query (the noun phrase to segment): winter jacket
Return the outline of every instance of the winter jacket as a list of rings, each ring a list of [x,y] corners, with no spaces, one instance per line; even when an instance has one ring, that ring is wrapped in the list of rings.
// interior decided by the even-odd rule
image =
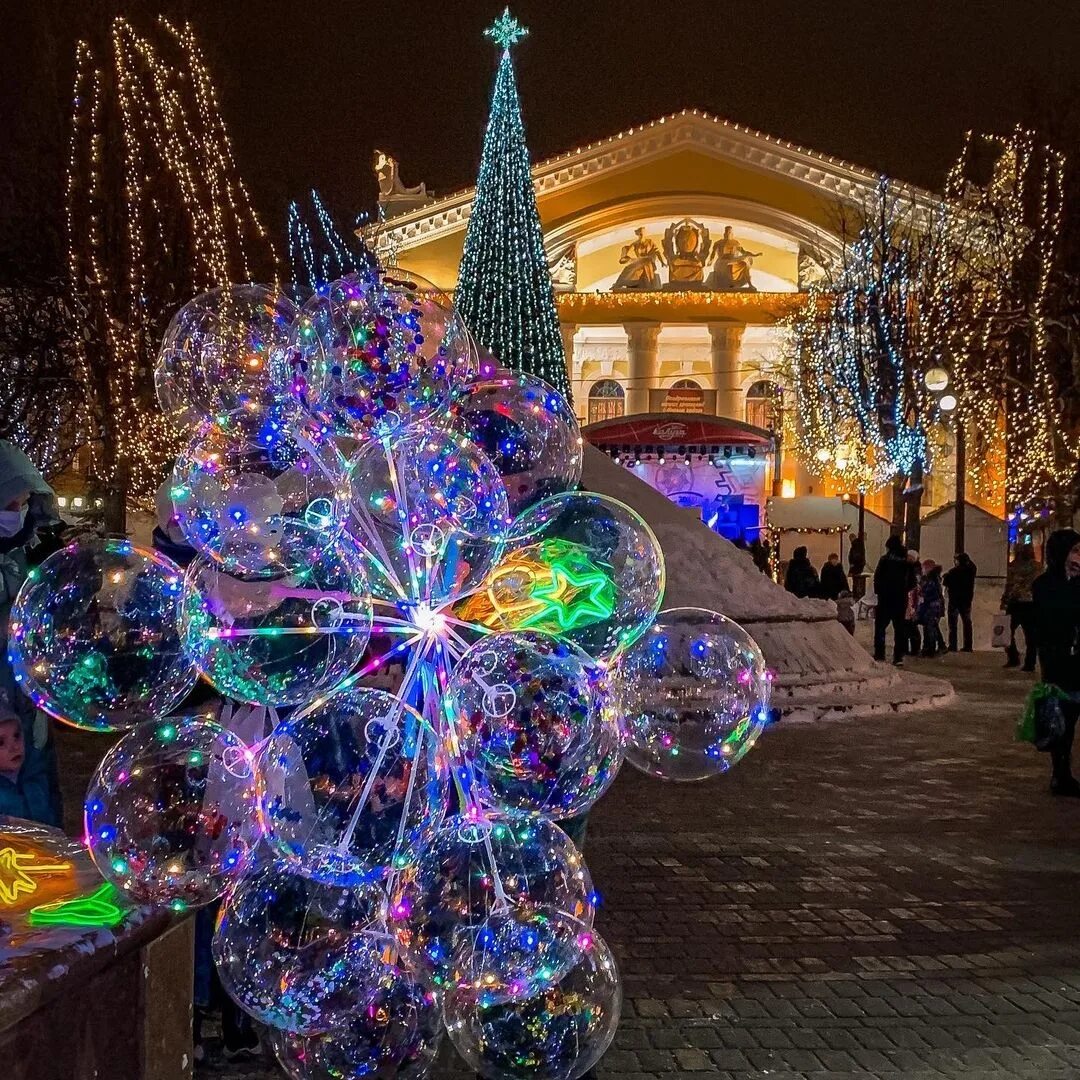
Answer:
[[[866,568],[866,562],[865,543],[857,538],[850,543],[848,558],[850,571],[853,575],[861,573]]]
[[[794,557],[790,561],[786,570],[784,586],[786,590],[801,598],[817,595],[819,588],[819,581],[817,572],[807,557],[798,558]]]
[[[1046,544],[1046,571],[1035,580],[1032,586],[1038,655],[1043,682],[1050,683],[1067,692],[1080,691],[1080,579],[1069,580],[1065,574],[1065,562],[1071,548],[1080,542],[1080,535],[1069,528],[1052,533]]]
[[[841,563],[834,565],[827,562],[822,567],[820,577],[820,593],[823,598],[835,601],[841,592],[849,590],[848,580]]]
[[[938,622],[944,614],[944,597],[940,572],[935,570],[925,576],[920,586],[917,613],[918,622],[923,625],[932,625]]]
[[[1032,590],[1035,612],[1037,648],[1043,682],[1051,683],[1063,690],[1073,692],[1080,690],[1080,583],[1080,579],[1069,580],[1048,571],[1039,576],[1033,584]]]
[[[904,617],[907,607],[909,594],[915,587],[917,580],[915,565],[908,560],[906,553],[902,547],[890,548],[879,560],[874,575],[874,591],[877,597],[878,610],[890,617]]]
[[[1001,600],[1001,609],[1007,611],[1012,603],[1028,603],[1033,599],[1032,592],[1033,583],[1043,570],[1038,560],[1016,557],[1009,563],[1005,588]]]
[[[962,610],[970,608],[973,601],[977,568],[969,558],[966,563],[962,563],[953,567],[946,572],[943,578],[943,584],[948,591],[949,603],[954,607]]]
[[[0,775],[0,814],[22,818],[57,827],[62,827],[61,812],[61,798],[56,786],[56,769],[51,769],[47,753],[28,744],[24,761],[16,780]]]

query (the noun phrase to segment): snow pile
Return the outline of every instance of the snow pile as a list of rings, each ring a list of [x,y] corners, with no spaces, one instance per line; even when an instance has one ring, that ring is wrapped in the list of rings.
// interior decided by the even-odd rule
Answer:
[[[835,708],[835,701],[848,701],[857,712],[863,699],[876,705],[912,706],[952,692],[941,680],[902,678],[893,668],[875,663],[869,653],[836,621],[834,604],[820,600],[799,600],[756,569],[749,555],[706,527],[696,512],[680,508],[602,452],[587,446],[582,486],[620,500],[639,512],[656,533],[664,552],[667,571],[664,607],[691,606],[716,610],[745,626],[758,642],[777,677],[778,690],[784,707]]]

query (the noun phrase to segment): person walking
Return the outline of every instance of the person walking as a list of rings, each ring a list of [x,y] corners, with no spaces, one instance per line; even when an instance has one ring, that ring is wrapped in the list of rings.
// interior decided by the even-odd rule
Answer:
[[[866,552],[864,538],[852,531],[849,536],[848,566],[853,596],[856,600],[861,598],[865,594],[866,586]]]
[[[977,569],[976,565],[965,551],[954,556],[954,566],[944,575],[943,583],[948,593],[947,615],[949,632],[948,651],[957,652],[957,624],[959,619],[963,627],[963,652],[973,652],[973,634],[971,612],[974,597]]]
[[[836,601],[842,592],[850,591],[848,581],[838,554],[833,553],[828,556],[827,561],[822,567],[820,575],[820,595],[825,599]]]
[[[893,664],[902,665],[906,649],[907,632],[905,622],[909,595],[915,586],[915,568],[908,559],[903,543],[898,536],[890,536],[886,542],[886,550],[877,565],[874,575],[874,589],[877,599],[875,611],[874,646],[874,658],[879,661],[885,661],[885,645],[887,628],[891,623],[893,630]]]
[[[1023,631],[1025,647],[1023,670],[1028,672],[1035,671],[1036,647],[1032,585],[1043,569],[1035,557],[1035,550],[1032,544],[1022,544],[1017,547],[1013,560],[1009,563],[1005,588],[1001,599],[1000,610],[1008,614],[1010,621],[1010,641],[1006,651],[1006,667],[1020,666],[1020,654],[1016,644],[1017,628]]]
[[[820,587],[818,573],[808,558],[808,550],[804,545],[794,549],[785,574],[784,586],[786,590],[801,598],[818,596]]]
[[[923,562],[923,574],[919,590],[919,601],[917,613],[917,620],[922,632],[922,657],[931,658],[945,651],[945,643],[941,632],[940,621],[945,613],[944,594],[942,584],[942,567],[929,559]]]
[[[1047,539],[1045,547],[1046,570],[1034,580],[1032,587],[1033,610],[1036,629],[1036,645],[1042,682],[1053,685],[1068,698],[1060,703],[1065,721],[1065,733],[1051,749],[1052,774],[1050,791],[1057,796],[1080,797],[1080,783],[1071,773],[1071,753],[1080,706],[1080,534],[1070,528],[1054,531]]]

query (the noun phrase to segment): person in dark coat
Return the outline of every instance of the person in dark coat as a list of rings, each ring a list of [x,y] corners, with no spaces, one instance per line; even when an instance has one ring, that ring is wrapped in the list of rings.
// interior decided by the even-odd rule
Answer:
[[[1080,797],[1080,784],[1071,773],[1071,753],[1080,706],[1080,534],[1071,529],[1060,529],[1049,535],[1045,548],[1045,571],[1032,584],[1037,649],[1042,681],[1053,685],[1068,695],[1070,699],[1061,703],[1066,723],[1066,733],[1051,750],[1052,771],[1051,790],[1054,795]]]
[[[942,567],[931,560],[926,560],[923,564],[923,573],[920,585],[917,618],[922,634],[921,656],[929,658],[933,657],[945,651],[945,643],[941,633],[940,621],[945,612],[945,601],[942,583]]]
[[[1033,544],[1019,544],[1013,559],[1008,566],[1006,585],[1001,598],[1001,610],[1007,613],[1010,619],[1010,641],[1006,651],[1006,667],[1016,667],[1020,665],[1020,655],[1016,643],[1016,633],[1019,628],[1024,633],[1025,653],[1022,671],[1030,672],[1035,670],[1036,650],[1032,588],[1034,581],[1043,570],[1036,558]]]
[[[795,549],[786,571],[784,585],[785,589],[800,598],[804,598],[818,595],[820,586],[818,574],[808,557],[808,550],[804,545]]]
[[[866,592],[866,551],[864,538],[854,532],[849,534],[848,564],[853,598],[860,599]]]
[[[875,612],[874,655],[876,660],[885,661],[886,630],[891,622],[893,630],[893,664],[902,665],[905,650],[907,633],[905,621],[909,595],[916,585],[915,566],[907,559],[907,552],[901,539],[891,535],[886,542],[886,551],[877,564],[874,575],[874,589],[877,600]]]
[[[835,601],[839,596],[841,592],[850,591],[848,581],[838,554],[834,553],[829,555],[827,562],[822,567],[820,577],[820,594],[823,598]]]
[[[948,651],[953,652],[957,651],[957,624],[959,619],[963,628],[963,651],[971,653],[973,634],[971,612],[974,596],[977,568],[966,551],[954,556],[954,566],[943,576],[943,583],[948,594],[947,612],[949,636]]]

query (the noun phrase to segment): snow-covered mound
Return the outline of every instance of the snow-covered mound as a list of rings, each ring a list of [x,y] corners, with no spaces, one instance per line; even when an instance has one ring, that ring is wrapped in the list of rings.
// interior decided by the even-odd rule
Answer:
[[[664,551],[667,573],[664,607],[691,606],[715,610],[739,622],[754,636],[775,673],[779,705],[792,715],[861,714],[870,712],[918,708],[951,698],[951,686],[945,681],[901,674],[890,666],[878,664],[835,618],[835,607],[830,601],[798,599],[761,573],[747,554],[706,527],[695,512],[682,509],[597,449],[587,446],[582,484],[586,489],[601,492],[622,501],[642,515],[655,532]]]

